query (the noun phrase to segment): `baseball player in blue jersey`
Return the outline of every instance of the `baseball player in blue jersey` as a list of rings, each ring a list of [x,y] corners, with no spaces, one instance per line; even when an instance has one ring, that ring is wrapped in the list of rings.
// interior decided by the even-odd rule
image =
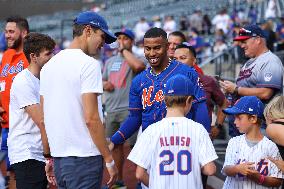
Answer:
[[[146,33],[144,37],[144,50],[145,56],[149,63],[150,67],[135,77],[132,82],[129,97],[129,116],[122,124],[118,131],[111,137],[111,143],[109,147],[112,148],[114,144],[121,144],[131,136],[142,124],[142,132],[150,125],[164,118],[166,114],[166,106],[164,100],[164,91],[166,82],[170,77],[179,73],[188,77],[194,84],[194,88],[196,99],[193,103],[191,111],[188,113],[187,117],[203,125],[209,133],[211,125],[206,104],[206,98],[203,90],[198,86],[198,75],[194,69],[186,65],[174,60],[170,60],[167,55],[168,44],[166,32],[159,28],[151,28]]]

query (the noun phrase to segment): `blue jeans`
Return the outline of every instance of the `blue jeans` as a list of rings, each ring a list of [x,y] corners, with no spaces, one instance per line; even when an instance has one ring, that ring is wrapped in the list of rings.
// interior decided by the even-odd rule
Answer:
[[[10,171],[11,169],[10,162],[8,156],[8,150],[7,141],[9,130],[9,128],[2,128],[2,138],[1,147],[1,151],[5,152],[6,154],[5,159],[6,163],[7,171]]]
[[[101,188],[102,179],[103,175],[103,160],[102,156],[95,156],[91,157],[70,157],[54,158],[54,171],[58,187],[58,189],[97,189]]]

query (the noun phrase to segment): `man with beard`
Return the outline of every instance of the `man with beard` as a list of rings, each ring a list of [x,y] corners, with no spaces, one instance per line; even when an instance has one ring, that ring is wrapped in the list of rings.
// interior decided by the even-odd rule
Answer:
[[[142,131],[144,131],[149,125],[161,120],[166,114],[166,106],[164,100],[164,91],[167,80],[174,75],[178,73],[182,74],[188,77],[194,84],[197,100],[193,102],[193,106],[187,117],[188,117],[200,123],[210,132],[210,123],[208,115],[208,111],[206,105],[206,98],[203,90],[198,85],[198,76],[194,69],[188,66],[174,60],[170,60],[167,54],[168,46],[167,35],[165,31],[159,28],[152,28],[145,33],[144,40],[144,50],[145,56],[151,67],[142,72],[133,79],[129,96],[129,115],[118,131],[112,136],[111,141],[110,148],[113,148],[113,144],[121,144],[127,139],[142,125]]]
[[[4,52],[0,69],[1,70],[0,81],[1,97],[0,103],[2,118],[2,137],[1,150],[8,153],[7,140],[9,129],[9,113],[10,91],[11,85],[14,78],[18,73],[28,66],[28,62],[23,52],[23,40],[25,36],[29,33],[29,26],[27,20],[24,18],[16,16],[6,18],[5,37],[7,42],[8,50]],[[10,181],[9,188],[15,188],[14,176],[13,172],[10,167],[8,155],[6,159],[7,171],[7,176],[10,175]],[[7,177],[7,182],[9,179]]]

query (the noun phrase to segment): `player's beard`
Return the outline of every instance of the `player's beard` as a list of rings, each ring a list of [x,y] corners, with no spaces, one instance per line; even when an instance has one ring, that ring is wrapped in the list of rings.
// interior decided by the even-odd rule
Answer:
[[[19,35],[18,39],[16,39],[11,47],[8,48],[12,49],[18,49],[20,46],[22,42],[22,37],[20,36]]]

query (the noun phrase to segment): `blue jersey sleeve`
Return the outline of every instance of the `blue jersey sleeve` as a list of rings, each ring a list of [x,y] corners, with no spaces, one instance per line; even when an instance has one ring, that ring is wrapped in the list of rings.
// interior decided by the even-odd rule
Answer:
[[[129,97],[129,109],[132,110],[141,110],[143,109],[142,102],[142,98],[140,93],[141,83],[144,83],[142,82],[141,81],[141,74],[138,74],[133,80],[130,88]]]
[[[205,129],[206,129],[209,134],[211,130],[211,121],[209,116],[207,107],[206,102],[207,101],[201,101],[203,102],[199,102],[193,103],[190,111],[187,115],[186,117],[203,125]]]
[[[121,144],[123,143],[135,133],[139,128],[142,122],[142,111],[136,110],[129,110],[129,115],[126,120],[122,123],[118,131],[111,137],[111,141],[115,144]]]
[[[140,92],[139,90],[141,85],[141,76],[139,73],[133,80],[130,88],[129,97],[129,115],[125,121],[121,124],[119,130],[111,137],[111,141],[115,144],[120,144],[124,142],[136,132],[139,128],[142,123],[142,110],[143,110]]]

